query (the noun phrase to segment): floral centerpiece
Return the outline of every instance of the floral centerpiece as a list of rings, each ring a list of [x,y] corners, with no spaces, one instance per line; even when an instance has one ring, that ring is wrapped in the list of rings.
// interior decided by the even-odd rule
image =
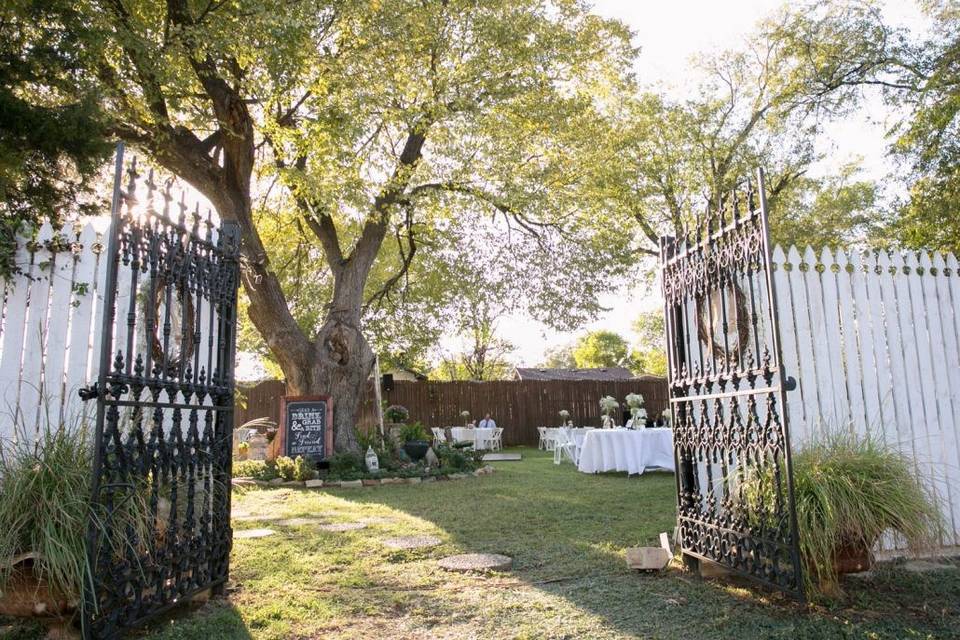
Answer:
[[[600,406],[603,417],[602,426],[605,428],[609,428],[613,426],[614,422],[613,416],[615,411],[620,407],[619,403],[613,396],[606,396],[600,399]]]
[[[570,416],[570,412],[564,409],[559,411],[558,413],[561,418],[561,426],[566,425]]]
[[[640,420],[645,420],[648,416],[644,407],[645,403],[643,396],[641,394],[631,393],[626,396],[625,401],[630,410],[631,416],[634,422],[635,427]]]
[[[459,413],[463,421],[465,426],[469,426],[470,415],[471,415],[469,411],[467,410],[463,410]]]

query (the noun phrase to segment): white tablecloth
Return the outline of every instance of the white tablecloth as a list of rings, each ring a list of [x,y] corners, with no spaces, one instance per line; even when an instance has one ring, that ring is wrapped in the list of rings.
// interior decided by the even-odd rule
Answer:
[[[605,430],[599,429],[592,430],[585,435],[580,451],[578,468],[581,472],[592,473],[611,471],[625,471],[629,474],[642,474],[646,468],[657,467],[675,471],[672,441],[672,431],[668,428],[637,429],[636,430],[616,429]]]
[[[496,429],[490,428],[481,428],[451,427],[451,436],[455,442],[474,442],[475,449],[490,449],[490,441]]]

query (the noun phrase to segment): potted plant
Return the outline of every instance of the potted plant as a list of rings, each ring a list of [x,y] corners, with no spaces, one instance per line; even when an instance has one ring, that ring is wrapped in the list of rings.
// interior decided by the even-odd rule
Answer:
[[[92,453],[88,425],[81,423],[76,429],[61,425],[42,430],[36,443],[25,437],[17,442],[6,442],[0,461],[0,615],[38,617],[51,628],[51,633],[68,634],[75,615],[83,610],[82,586],[91,580],[85,535],[89,522],[103,528],[101,537],[109,546],[106,552],[128,557],[128,546],[153,537],[153,523],[148,504],[149,488],[121,487],[117,489],[115,506],[108,519],[91,505]]]
[[[396,424],[403,424],[409,419],[409,411],[401,405],[390,405],[385,409],[384,414],[388,422]]]
[[[400,431],[400,439],[403,443],[403,450],[409,456],[412,461],[419,461],[426,455],[427,451],[430,447],[430,441],[427,433],[423,425],[418,422],[415,422],[404,426]]]
[[[913,551],[933,546],[941,531],[941,517],[935,500],[919,478],[911,461],[894,449],[871,437],[843,433],[828,435],[821,441],[805,447],[793,456],[794,493],[806,589],[810,595],[840,596],[839,575],[868,569],[872,563],[872,549],[885,531],[894,531],[901,535]],[[747,477],[745,490],[749,514],[765,512],[759,505],[777,500],[773,468]]]

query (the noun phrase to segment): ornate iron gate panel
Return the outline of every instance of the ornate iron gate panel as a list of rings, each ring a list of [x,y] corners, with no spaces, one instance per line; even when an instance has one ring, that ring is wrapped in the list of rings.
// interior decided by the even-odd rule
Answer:
[[[756,185],[744,184],[719,211],[709,212],[686,237],[661,239],[661,264],[668,345],[670,401],[673,412],[678,504],[678,540],[686,561],[694,566],[700,559],[719,563],[734,571],[802,598],[803,584],[793,490],[785,392],[788,384],[782,365],[776,301],[772,278],[766,201],[761,170]]]
[[[104,296],[99,376],[95,386],[80,393],[86,399],[97,399],[91,519],[86,536],[92,579],[85,592],[84,629],[85,638],[111,638],[204,589],[220,590],[227,579],[232,538],[230,514],[236,308],[239,232],[232,222],[215,229],[210,212],[201,217],[199,207],[188,209],[184,192],[173,193],[171,180],[159,185],[151,169],[143,181],[134,158],[126,169],[127,185],[123,189],[123,146],[118,147]]]

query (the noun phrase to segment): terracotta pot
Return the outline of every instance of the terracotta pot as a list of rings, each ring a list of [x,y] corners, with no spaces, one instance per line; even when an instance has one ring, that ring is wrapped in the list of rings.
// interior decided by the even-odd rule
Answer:
[[[0,598],[0,615],[15,617],[40,618],[54,630],[63,638],[65,633],[69,634],[69,624],[78,604],[71,598],[51,592],[46,582],[38,578],[34,571],[34,565],[38,555],[34,553],[26,553],[9,560],[13,570]]]
[[[837,573],[842,574],[857,573],[869,570],[872,565],[872,554],[870,548],[862,543],[846,543],[834,552],[834,566]]]

